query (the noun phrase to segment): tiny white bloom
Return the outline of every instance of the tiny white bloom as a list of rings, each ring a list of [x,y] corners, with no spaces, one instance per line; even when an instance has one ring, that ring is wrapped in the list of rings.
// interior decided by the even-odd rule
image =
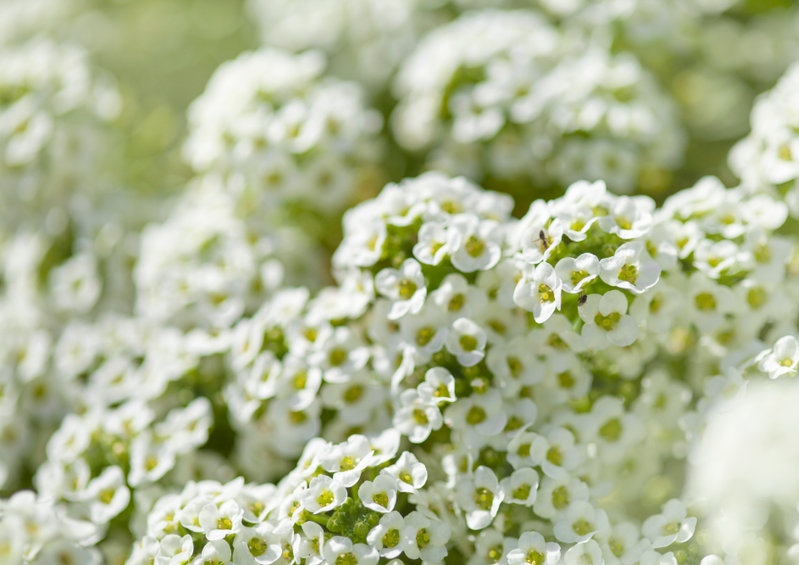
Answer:
[[[381,294],[392,300],[392,305],[388,315],[389,320],[396,320],[408,314],[413,314],[419,312],[423,306],[427,291],[420,264],[415,259],[406,259],[399,269],[386,268],[377,273],[375,280],[375,288]]]

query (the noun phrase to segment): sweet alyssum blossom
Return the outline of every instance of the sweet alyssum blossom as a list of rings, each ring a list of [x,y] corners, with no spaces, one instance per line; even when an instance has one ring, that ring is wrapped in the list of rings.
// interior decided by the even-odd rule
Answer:
[[[590,347],[602,349],[604,342],[623,347],[631,344],[636,340],[638,333],[637,323],[627,312],[628,302],[624,294],[616,289],[601,295],[590,294],[578,311],[585,324],[582,329],[581,335]]]
[[[388,315],[388,319],[395,320],[409,314],[414,314],[420,311],[424,302],[427,291],[421,268],[418,262],[412,259],[408,259],[397,269],[386,268],[380,271],[375,278],[375,288],[381,294],[392,300],[392,305]]]

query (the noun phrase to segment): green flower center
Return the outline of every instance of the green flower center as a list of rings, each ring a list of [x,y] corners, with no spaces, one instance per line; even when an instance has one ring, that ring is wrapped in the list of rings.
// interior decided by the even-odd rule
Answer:
[[[570,501],[570,495],[568,491],[565,486],[559,486],[554,489],[552,493],[552,500],[553,506],[557,509],[561,510],[565,508],[569,505]]]
[[[232,521],[227,517],[223,517],[218,519],[217,524],[217,529],[222,530],[230,530],[232,527]]]
[[[563,456],[561,451],[557,446],[553,446],[549,448],[546,454],[546,460],[555,465],[560,467],[563,463]]]
[[[429,326],[418,329],[416,337],[416,343],[420,346],[426,346],[432,339],[435,335],[435,329]]]
[[[538,287],[538,292],[539,300],[543,303],[550,303],[555,301],[555,295],[551,288],[547,285],[542,283]]]
[[[467,241],[464,247],[468,255],[474,258],[478,258],[484,253],[485,249],[485,243],[481,240],[471,235],[467,240]]]
[[[571,272],[570,278],[572,285],[576,287],[584,278],[588,276],[588,273],[582,270],[576,270]]]
[[[716,309],[716,300],[714,296],[709,292],[700,292],[695,297],[695,304],[698,310],[703,311],[711,311]]]
[[[113,499],[115,493],[115,489],[110,488],[102,491],[99,496],[99,500],[104,504],[109,504]]]
[[[471,425],[476,425],[481,423],[485,421],[487,417],[485,410],[479,406],[472,406],[467,413],[466,418],[466,422]]]
[[[565,389],[571,389],[575,384],[575,380],[570,371],[565,371],[557,375],[559,387]]]
[[[602,315],[601,313],[597,313],[594,319],[596,325],[605,331],[612,331],[616,326],[621,318],[621,314],[617,312],[613,312],[607,315]]]
[[[463,308],[465,301],[463,294],[455,294],[450,300],[447,307],[449,312],[459,311]]]
[[[389,504],[389,499],[388,495],[384,492],[380,492],[373,495],[372,497],[372,501],[382,507],[387,508]]]
[[[766,303],[768,296],[766,290],[759,286],[751,288],[747,293],[747,297],[746,298],[749,305],[753,308],[757,309],[761,307]]]
[[[517,500],[527,500],[530,494],[532,489],[529,484],[523,484],[515,488],[512,492],[512,496]]]
[[[474,501],[478,508],[482,509],[487,511],[491,509],[494,498],[494,493],[488,489],[484,487],[478,487],[475,491]]]
[[[471,352],[478,348],[478,340],[474,336],[468,335],[464,335],[460,337],[459,342],[464,351]]]
[[[344,553],[336,557],[335,565],[357,565],[358,561],[357,557],[351,552],[347,552],[349,553]]]
[[[407,279],[404,279],[399,282],[398,289],[398,293],[401,299],[406,300],[410,299],[414,295],[418,288],[415,282]]]
[[[593,524],[582,518],[580,518],[573,523],[572,528],[575,533],[580,536],[584,536],[595,530]]]
[[[267,543],[263,540],[258,538],[253,538],[248,541],[247,546],[249,551],[251,555],[257,557],[261,555],[266,551],[268,547]]]
[[[392,548],[396,547],[399,543],[401,538],[399,531],[396,529],[389,529],[384,535],[382,539],[382,543],[385,548]]]
[[[620,422],[617,418],[613,418],[601,426],[599,430],[599,435],[609,441],[616,442],[620,437],[623,429]]]
[[[525,557],[525,562],[531,565],[543,565],[545,561],[545,556],[541,553],[531,549]]]
[[[297,372],[292,380],[292,386],[297,390],[301,390],[305,388],[307,384],[307,373],[308,372],[304,371]]]
[[[422,409],[416,408],[412,413],[414,421],[419,425],[424,426],[428,424],[429,420],[426,414]]]
[[[417,532],[416,539],[417,546],[421,549],[425,548],[429,544],[431,540],[430,535],[426,528],[422,528]]]
[[[318,496],[316,500],[320,507],[324,507],[328,505],[334,501],[334,494],[329,490],[325,490]]]
[[[364,387],[358,383],[347,388],[343,395],[343,398],[346,403],[351,404],[358,402],[363,396],[364,391]]]
[[[638,275],[638,268],[634,265],[630,264],[626,264],[620,269],[618,279],[629,283],[633,285],[636,283]]]

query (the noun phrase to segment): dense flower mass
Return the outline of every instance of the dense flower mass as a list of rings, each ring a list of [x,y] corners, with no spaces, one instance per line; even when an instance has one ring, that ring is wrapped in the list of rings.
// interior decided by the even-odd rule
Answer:
[[[585,178],[592,180],[603,179],[622,192],[632,192],[638,177],[648,171],[675,168],[681,159],[683,133],[674,127],[677,122],[672,103],[659,89],[657,83],[630,54],[611,56],[602,46],[583,46],[530,11],[485,11],[469,13],[426,36],[400,69],[395,87],[400,102],[393,116],[394,131],[401,144],[411,150],[429,149],[431,165],[480,179],[533,180],[542,184],[568,183]]]
[[[799,148],[796,8],[791,2],[727,0],[391,0],[105,1],[8,0],[0,6],[0,467],[0,565],[434,565],[783,565],[799,559],[799,508],[796,383],[799,366]],[[127,40],[152,26],[171,55],[148,61],[146,78]]]

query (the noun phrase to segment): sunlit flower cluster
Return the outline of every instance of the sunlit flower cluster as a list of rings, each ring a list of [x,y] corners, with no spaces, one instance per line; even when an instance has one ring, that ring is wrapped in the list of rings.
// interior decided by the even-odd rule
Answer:
[[[799,77],[798,8],[786,1],[698,0],[276,0],[0,1],[0,460],[0,565],[779,565],[799,559],[799,507],[796,388],[799,365]],[[151,25],[172,55],[147,61],[148,75],[134,74],[142,53],[127,44]]]

